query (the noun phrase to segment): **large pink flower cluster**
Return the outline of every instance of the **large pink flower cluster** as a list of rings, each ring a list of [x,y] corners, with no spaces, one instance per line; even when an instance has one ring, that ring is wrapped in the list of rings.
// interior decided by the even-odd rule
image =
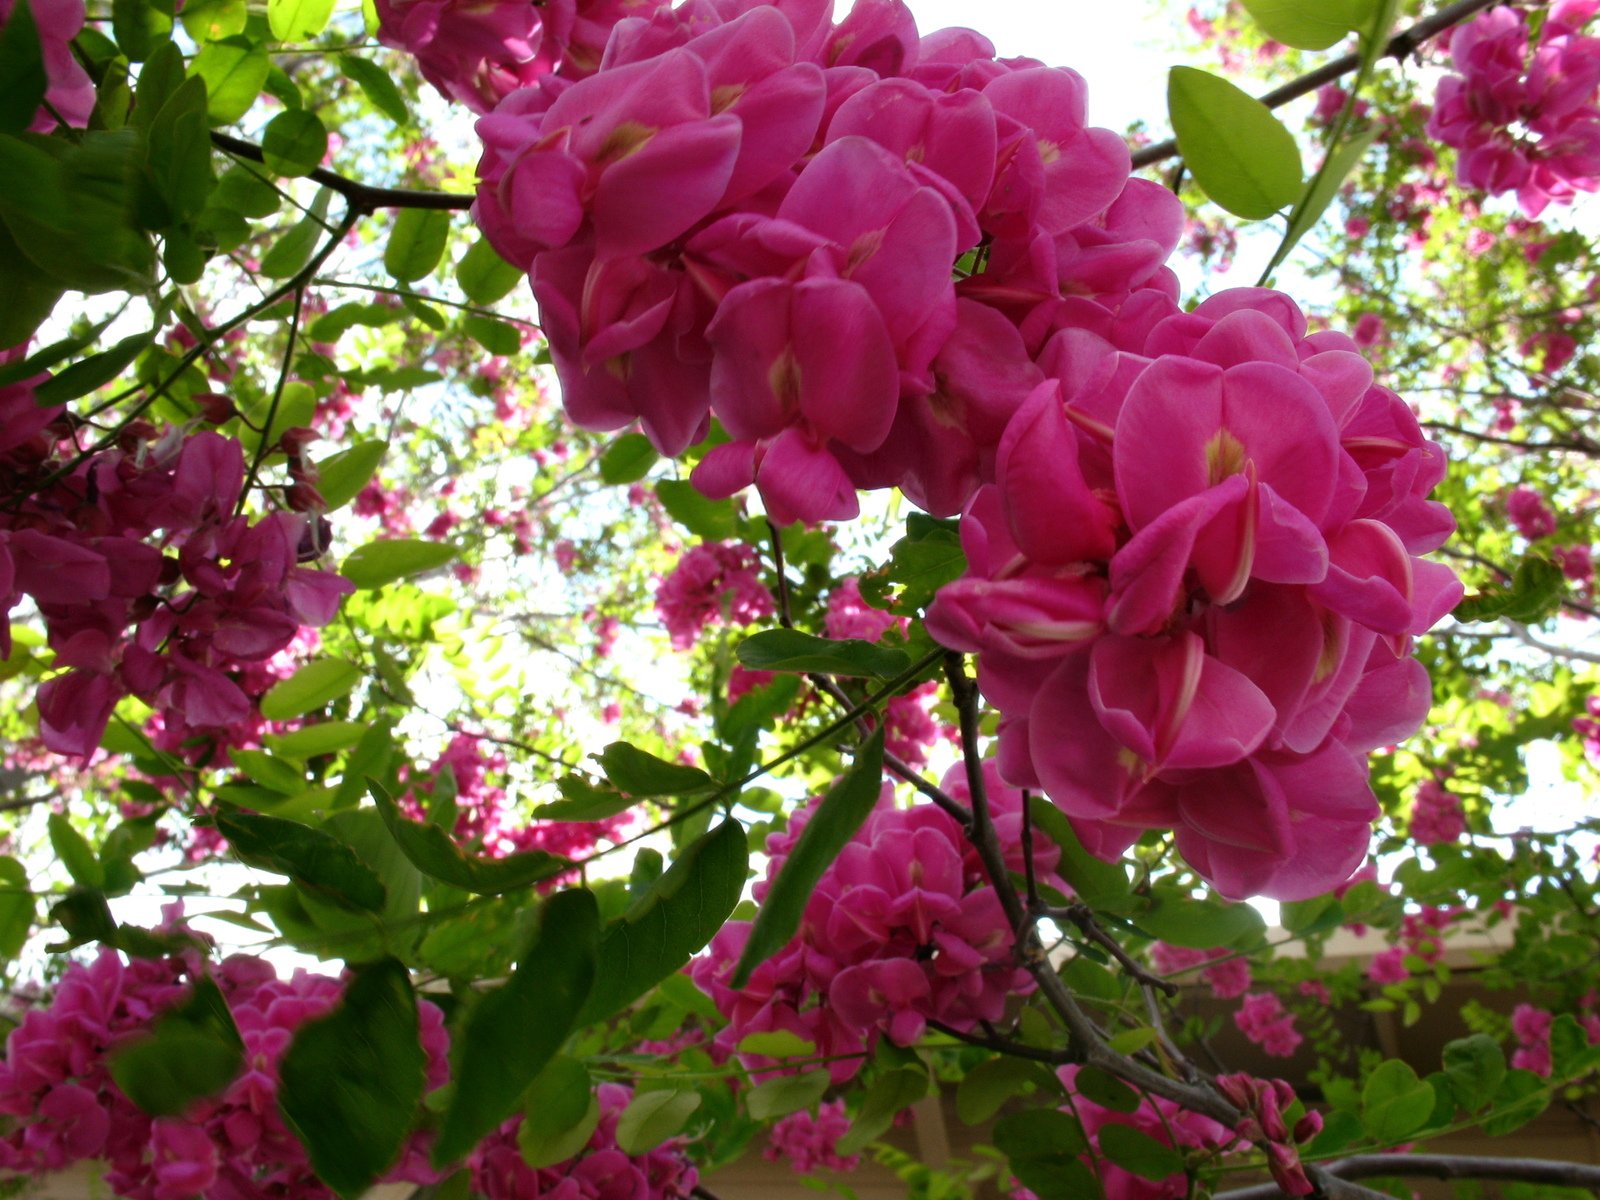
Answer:
[[[1008,997],[1030,992],[1032,979],[1014,962],[1012,933],[976,854],[953,818],[931,804],[896,810],[886,786],[883,801],[820,879],[806,907],[799,933],[788,946],[759,966],[744,989],[730,988],[729,979],[750,932],[749,922],[728,922],[713,940],[708,954],[691,963],[691,976],[729,1021],[715,1041],[727,1053],[750,1033],[784,1030],[809,1041],[828,1060],[835,1083],[852,1078],[883,1034],[898,1046],[915,1043],[931,1020],[963,1031],[1002,1018]],[[1021,870],[1021,793],[1004,785],[991,764],[984,764],[988,793],[1009,865]],[[768,837],[769,872],[754,894],[761,901],[814,808],[798,812],[784,833]],[[1041,878],[1064,890],[1053,874],[1059,852],[1041,838],[1034,862]],[[748,1054],[743,1059],[752,1070],[772,1071],[774,1060]],[[958,766],[945,778],[945,789],[960,792]]]
[[[32,131],[48,133],[58,127],[58,117],[74,128],[86,127],[95,104],[96,94],[93,83],[70,45],[85,23],[85,5],[82,0],[30,0],[29,9],[38,31],[48,86],[45,99],[31,125]],[[7,23],[15,7],[15,0],[0,0],[0,28]]]
[[[118,1048],[147,1033],[154,1018],[188,997],[189,983],[204,969],[196,952],[165,960],[137,959],[127,962],[107,948],[91,964],[70,966],[46,1007],[31,1008],[7,1038],[5,1059],[0,1064],[0,1110],[10,1118],[9,1132],[0,1141],[0,1169],[28,1173],[54,1172],[82,1159],[105,1160],[106,1180],[115,1195],[137,1200],[270,1200],[291,1195],[299,1200],[333,1200],[333,1193],[314,1176],[303,1148],[282,1122],[277,1106],[278,1064],[299,1025],[332,1009],[343,991],[340,980],[302,971],[283,981],[263,961],[245,956],[227,958],[210,973],[229,1005],[245,1047],[243,1071],[222,1095],[198,1103],[182,1117],[151,1118],[132,1104],[112,1080],[106,1062]],[[428,1056],[428,1085],[436,1088],[448,1080],[447,1039],[441,1011],[428,1001],[419,1002],[420,1037]],[[433,1182],[421,1147],[413,1143],[389,1178],[414,1183]]]
[[[210,431],[191,433],[136,423],[113,447],[89,456],[78,455],[64,410],[35,404],[36,379],[0,387],[0,491],[10,500],[0,517],[0,613],[29,596],[40,611],[59,672],[38,691],[41,735],[49,749],[82,756],[94,752],[118,699],[132,693],[162,713],[167,730],[183,735],[238,726],[254,714],[254,699],[236,682],[240,670],[278,654],[304,626],[319,626],[331,619],[351,585],[340,576],[308,566],[322,558],[322,536],[313,520],[297,512],[274,512],[256,521],[236,513],[247,473],[241,443]],[[9,625],[0,629],[0,653],[9,653]]]
[[[529,271],[570,417],[587,428],[616,429],[637,419],[659,449],[674,455],[704,435],[713,414],[731,437],[704,456],[691,478],[707,495],[726,496],[754,482],[775,521],[842,519],[857,514],[856,489],[898,486],[929,511],[955,514],[986,475],[1006,420],[1041,378],[1033,356],[1055,330],[1108,319],[1130,294],[1152,289],[1170,304],[1177,285],[1163,265],[1183,232],[1182,206],[1156,183],[1129,179],[1129,153],[1118,135],[1086,126],[1082,77],[1026,59],[997,60],[987,39],[959,28],[921,36],[901,0],[862,0],[835,26],[829,0],[757,5],[747,0],[696,0],[617,23],[593,77],[542,76],[477,124],[485,145],[475,216],[506,260]]]
[[[842,1172],[853,1172],[861,1163],[860,1155],[840,1156],[836,1145],[851,1125],[842,1098],[818,1105],[815,1114],[808,1110],[797,1111],[777,1122],[769,1132],[769,1143],[762,1156],[772,1162],[787,1161],[794,1172],[810,1176],[819,1166]]]
[[[1411,637],[1428,629],[1462,594],[1451,570],[1416,557],[1440,545],[1454,528],[1449,512],[1426,497],[1445,472],[1445,459],[1398,396],[1378,385],[1347,335],[1311,333],[1294,302],[1271,290],[1241,289],[1219,293],[1185,314],[1164,297],[1105,316],[1100,328],[1058,332],[1043,356],[1046,377],[1008,423],[995,455],[995,478],[969,504],[961,526],[969,573],[937,595],[928,628],[945,646],[979,653],[979,686],[1001,713],[1000,762],[1008,783],[1046,791],[1096,854],[1115,858],[1148,829],[1175,829],[1178,850],[1226,896],[1308,897],[1338,885],[1363,860],[1376,807],[1363,754],[1412,733],[1429,709],[1429,679],[1410,653]]]
[[[698,1182],[697,1171],[685,1155],[683,1139],[672,1139],[639,1156],[629,1156],[616,1145],[617,1122],[633,1096],[631,1088],[615,1083],[603,1083],[595,1090],[602,1117],[584,1149],[567,1161],[541,1168],[529,1168],[516,1142],[522,1117],[512,1119],[479,1145],[469,1158],[474,1193],[488,1200],[689,1200]]]
[[[700,543],[686,552],[657,588],[656,606],[674,647],[682,651],[691,648],[707,625],[717,621],[747,626],[774,613],[773,596],[759,578],[760,560],[749,546],[737,542]]]
[[[1600,40],[1580,33],[1600,6],[1598,0],[1557,0],[1546,10],[1536,43],[1531,41],[1526,14],[1519,7],[1496,7],[1453,31],[1449,47],[1456,72],[1441,79],[1427,133],[1458,150],[1457,177],[1462,184],[1494,194],[1515,191],[1521,210],[1536,218],[1550,202],[1570,203],[1576,193],[1600,190]]]

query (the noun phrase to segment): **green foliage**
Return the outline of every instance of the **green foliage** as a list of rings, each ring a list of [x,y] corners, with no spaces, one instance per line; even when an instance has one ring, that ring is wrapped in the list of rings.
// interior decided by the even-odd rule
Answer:
[[[1168,112],[1186,165],[1211,200],[1235,215],[1252,219],[1267,218],[1294,201],[1300,192],[1302,176],[1299,150],[1292,135],[1265,106],[1222,78],[1194,68],[1174,67],[1168,76]]]
[[[234,1080],[243,1062],[244,1045],[222,993],[210,979],[196,980],[188,1000],[163,1014],[148,1034],[117,1048],[107,1064],[120,1090],[141,1109],[152,1116],[176,1116],[186,1111],[194,1101],[220,1093]]]

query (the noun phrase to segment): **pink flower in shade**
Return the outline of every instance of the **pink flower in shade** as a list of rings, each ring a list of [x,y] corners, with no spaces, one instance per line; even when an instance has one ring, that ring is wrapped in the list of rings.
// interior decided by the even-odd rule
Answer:
[[[1552,1070],[1550,1038],[1554,1018],[1551,1011],[1526,1003],[1515,1006],[1512,1018],[1512,1031],[1520,1045],[1511,1058],[1511,1066],[1532,1071],[1541,1076],[1548,1077]]]
[[[821,1166],[842,1172],[854,1171],[862,1161],[860,1155],[840,1156],[837,1151],[837,1142],[849,1128],[850,1122],[842,1099],[818,1104],[815,1114],[808,1110],[801,1110],[778,1121],[769,1132],[763,1157],[772,1162],[788,1161],[791,1171],[808,1175]]]
[[[1353,339],[1359,347],[1369,348],[1380,342],[1385,337],[1385,323],[1380,315],[1368,312],[1360,315],[1352,332]]]
[[[1594,575],[1594,567],[1591,547],[1584,545],[1573,545],[1562,547],[1555,547],[1553,552],[1556,560],[1561,566],[1564,574],[1567,578],[1582,584],[1591,582]]]
[[[85,23],[85,6],[81,0],[30,0],[29,8],[37,28],[47,81],[46,107],[41,106],[30,127],[33,132],[49,133],[57,127],[56,113],[72,128],[86,128],[97,96],[93,83],[73,52],[71,44]],[[0,0],[0,26],[4,26],[13,11],[15,0]]]
[[[1414,797],[1410,829],[1412,837],[1421,844],[1429,845],[1457,842],[1466,831],[1466,822],[1459,797],[1447,791],[1437,780],[1429,779],[1420,784]]]
[[[1271,1056],[1290,1057],[1304,1039],[1294,1028],[1295,1016],[1285,1009],[1276,995],[1271,993],[1248,993],[1234,1015],[1235,1023],[1246,1036]]]
[[[657,588],[656,606],[675,649],[688,650],[708,625],[718,621],[747,626],[774,613],[773,597],[758,577],[760,562],[751,547],[737,543],[702,543],[688,550]]]
[[[1506,496],[1506,509],[1508,517],[1521,535],[1530,541],[1535,541],[1553,534],[1556,530],[1556,517],[1541,494],[1528,485],[1518,485]]]
[[[218,1147],[204,1129],[182,1121],[162,1118],[151,1123],[151,1144],[155,1181],[154,1200],[185,1200],[204,1195],[217,1179],[219,1166]]]
[[[382,0],[377,4],[379,41],[412,54],[425,78],[444,95],[480,113],[487,112],[512,91],[531,84],[553,68],[561,50],[545,21],[551,18],[571,24],[571,0],[538,6],[502,0],[467,2],[460,0]]]
[[[1404,962],[1407,952],[1404,946],[1393,946],[1373,956],[1368,965],[1366,973],[1368,978],[1378,984],[1394,984],[1404,982],[1410,975],[1410,971]]]

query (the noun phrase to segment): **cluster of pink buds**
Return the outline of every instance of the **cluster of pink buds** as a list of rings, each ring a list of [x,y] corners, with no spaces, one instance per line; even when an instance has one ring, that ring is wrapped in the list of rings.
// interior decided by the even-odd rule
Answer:
[[[351,587],[347,579],[311,566],[322,557],[324,537],[318,518],[278,511],[255,520],[238,512],[246,478],[244,450],[237,440],[209,431],[193,433],[135,422],[109,448],[79,454],[65,410],[35,404],[36,378],[0,388],[0,608],[9,611],[26,595],[39,608],[60,673],[45,681],[38,693],[41,735],[48,749],[85,756],[95,750],[117,702],[130,693],[151,705],[174,733],[228,729],[251,719],[255,702],[238,683],[245,668],[277,655],[306,626],[325,625]],[[9,651],[8,629],[0,629],[0,651]]]
[[[899,1046],[917,1042],[931,1021],[962,1031],[1003,1017],[1007,998],[1031,991],[1031,978],[1014,960],[1012,932],[982,866],[956,819],[931,804],[896,810],[887,787],[882,802],[819,881],[807,905],[798,935],[788,946],[759,966],[744,989],[727,984],[751,930],[749,922],[730,922],[714,937],[708,954],[691,964],[691,976],[730,1022],[715,1041],[727,1053],[750,1033],[783,1030],[807,1040],[827,1059],[835,1083],[852,1078],[882,1034]],[[1009,866],[1021,870],[1021,793],[1002,784],[992,764],[984,764],[988,794]],[[761,900],[813,810],[797,812],[784,833],[768,838],[769,870],[754,894]],[[1059,851],[1042,838],[1035,848],[1035,869],[1040,878],[1061,891],[1067,886],[1053,875]],[[754,1071],[773,1071],[774,1060],[748,1054],[743,1061]],[[945,778],[945,790],[963,797],[959,765]]]
[[[1224,1096],[1246,1114],[1234,1132],[1265,1153],[1272,1177],[1282,1191],[1289,1196],[1311,1195],[1314,1190],[1300,1161],[1297,1146],[1312,1139],[1323,1127],[1321,1113],[1309,1112],[1299,1118],[1291,1129],[1286,1123],[1285,1112],[1298,1102],[1292,1087],[1282,1080],[1263,1080],[1241,1073],[1217,1077],[1217,1083]]]
[[[1526,12],[1513,6],[1498,6],[1453,31],[1450,44],[1454,74],[1442,78],[1427,133],[1458,150],[1457,178],[1463,185],[1495,194],[1514,191],[1524,215],[1535,218],[1551,203],[1570,203],[1576,193],[1600,190],[1600,40],[1580,33],[1600,6],[1597,0],[1556,0],[1544,12],[1537,42],[1531,40]]]

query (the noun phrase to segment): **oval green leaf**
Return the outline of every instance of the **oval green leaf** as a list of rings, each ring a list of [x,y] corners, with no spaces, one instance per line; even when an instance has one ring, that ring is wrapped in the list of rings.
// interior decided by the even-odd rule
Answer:
[[[1195,68],[1174,66],[1169,74],[1168,91],[1169,114],[1183,158],[1198,185],[1213,201],[1230,212],[1249,219],[1264,219],[1295,202],[1300,193],[1302,181],[1300,151],[1292,135],[1264,105],[1221,77]]]
[[[298,670],[293,676],[274,685],[261,699],[260,710],[265,719],[278,721],[291,719],[321,708],[349,693],[362,678],[361,668],[343,659],[328,657],[315,660]]]
[[[360,589],[373,589],[438,568],[453,560],[459,553],[458,548],[448,543],[428,541],[420,539],[379,539],[355,550],[345,559],[340,572]]]
[[[262,141],[264,163],[269,170],[280,176],[295,177],[308,175],[320,165],[328,150],[328,133],[320,119],[309,111],[297,109],[281,112],[268,123]]]
[[[903,651],[855,639],[838,640],[818,637],[790,629],[773,629],[754,634],[739,644],[736,653],[741,664],[751,669],[784,672],[815,672],[830,675],[890,679],[910,669],[910,659]]]

